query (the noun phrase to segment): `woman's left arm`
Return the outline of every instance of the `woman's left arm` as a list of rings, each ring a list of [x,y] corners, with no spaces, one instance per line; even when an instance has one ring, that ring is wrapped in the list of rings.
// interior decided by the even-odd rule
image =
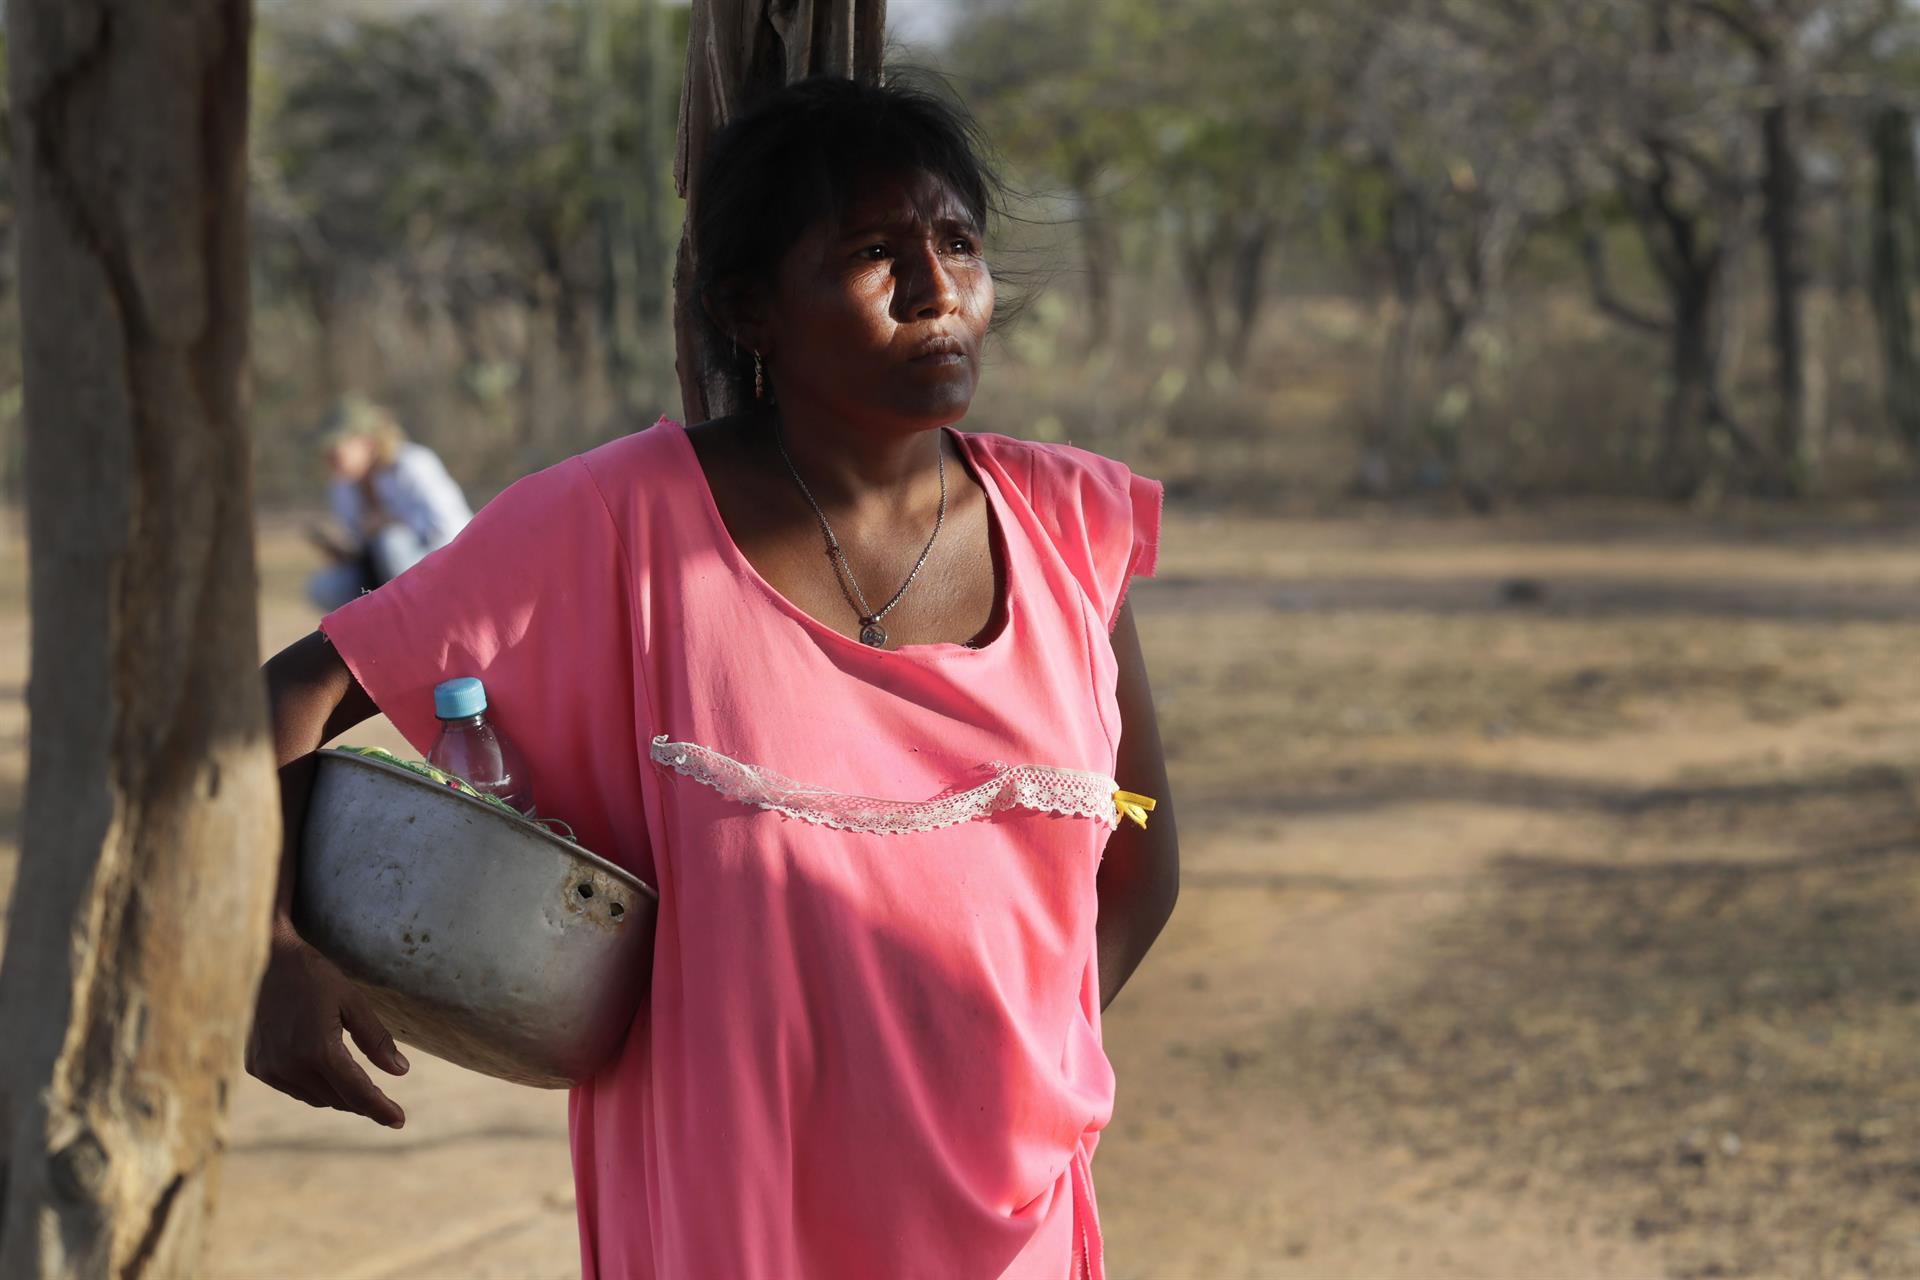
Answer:
[[[1178,843],[1173,806],[1145,662],[1129,602],[1121,608],[1111,637],[1118,664],[1117,697],[1122,726],[1115,780],[1122,789],[1153,797],[1158,802],[1145,829],[1123,820],[1108,842],[1096,879],[1098,909],[1096,940],[1102,1009],[1109,1005],[1146,954],[1172,913],[1179,889]]]

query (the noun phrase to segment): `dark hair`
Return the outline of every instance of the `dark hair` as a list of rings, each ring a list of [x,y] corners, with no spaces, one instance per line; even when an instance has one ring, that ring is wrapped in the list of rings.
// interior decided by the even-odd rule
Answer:
[[[693,213],[694,289],[699,300],[721,302],[723,290],[740,283],[770,281],[783,257],[811,226],[839,218],[844,204],[866,180],[897,173],[929,173],[948,182],[983,234],[1001,210],[1003,188],[977,124],[957,103],[891,75],[879,85],[820,75],[767,93],[711,139],[702,165]]]

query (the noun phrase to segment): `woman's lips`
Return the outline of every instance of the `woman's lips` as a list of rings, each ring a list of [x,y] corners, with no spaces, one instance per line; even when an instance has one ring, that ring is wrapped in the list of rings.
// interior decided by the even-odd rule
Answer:
[[[931,333],[922,338],[907,363],[923,367],[938,367],[967,363],[967,344],[957,335],[949,333]]]

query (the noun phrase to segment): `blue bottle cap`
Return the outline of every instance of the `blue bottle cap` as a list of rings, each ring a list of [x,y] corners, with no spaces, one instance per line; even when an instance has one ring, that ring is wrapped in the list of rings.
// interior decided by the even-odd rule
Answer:
[[[457,677],[438,684],[434,691],[435,711],[436,717],[445,720],[468,718],[483,713],[488,705],[484,686],[481,680],[473,677]]]

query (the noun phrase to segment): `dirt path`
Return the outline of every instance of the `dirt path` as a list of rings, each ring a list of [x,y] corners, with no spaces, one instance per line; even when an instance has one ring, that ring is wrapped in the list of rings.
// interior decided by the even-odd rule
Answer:
[[[1906,1276],[1920,1271],[1920,1090],[1908,1065],[1920,990],[1920,893],[1913,768],[1920,752],[1920,542],[1901,521],[1844,517],[1689,524],[1665,515],[1596,513],[1553,521],[1177,520],[1167,534],[1166,581],[1137,591],[1175,772],[1187,869],[1175,923],[1107,1020],[1121,1100],[1096,1164],[1114,1280],[1257,1277]],[[562,1097],[497,1085],[417,1057],[414,1074],[394,1087],[412,1119],[402,1134],[293,1104],[250,1082],[239,1092],[216,1247],[217,1277],[563,1277],[577,1274]],[[276,534],[266,542],[267,637],[275,645],[304,630],[298,544]],[[14,696],[0,701],[0,820],[14,817],[23,717]],[[0,614],[0,692],[21,683],[25,634],[16,609]]]
[[[1177,923],[1111,1022],[1122,1107],[1099,1170],[1117,1277],[1910,1275],[1920,1273],[1920,1097],[1905,1068],[1920,988],[1914,765],[1920,758],[1914,613],[1920,562],[1902,532],[1813,525],[1750,530],[1592,529],[1576,541],[1547,526],[1333,523],[1231,528],[1139,597],[1178,758],[1187,866]]]

